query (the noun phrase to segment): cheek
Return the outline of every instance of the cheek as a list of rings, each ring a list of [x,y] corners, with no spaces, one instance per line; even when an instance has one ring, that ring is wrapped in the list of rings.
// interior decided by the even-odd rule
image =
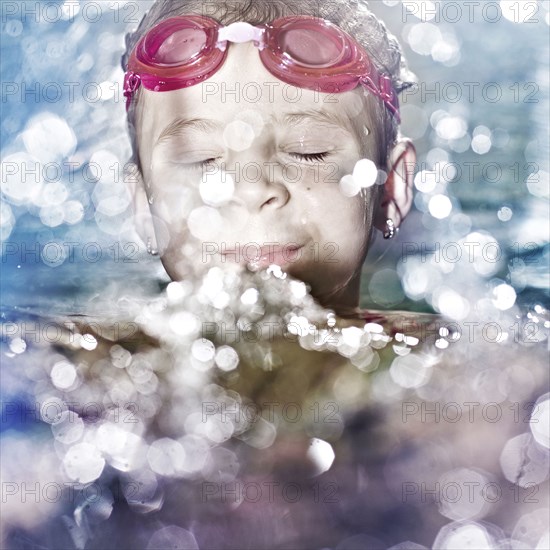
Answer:
[[[345,211],[336,224],[337,231],[331,238],[338,247],[340,260],[343,268],[355,271],[362,262],[366,255],[368,248],[370,230],[365,223],[364,207]]]
[[[315,217],[319,220],[326,220],[337,221],[346,227],[361,225],[365,225],[366,215],[366,206],[365,199],[359,195],[352,197],[345,196],[341,191],[338,182],[333,184],[316,188],[312,187],[308,193],[312,195],[311,202],[314,206],[314,211]]]
[[[184,177],[176,171],[156,168],[152,170],[149,194],[149,199],[153,213],[170,225],[179,227],[183,225],[193,209],[201,204],[198,186],[193,184],[189,177]]]
[[[346,246],[351,246],[358,254],[366,244],[369,233],[365,218],[364,207],[362,203],[355,203],[339,210],[335,213],[335,217],[333,225],[335,229],[334,235],[336,240]]]
[[[168,193],[165,191],[158,193],[153,188],[151,209],[154,215],[161,219],[171,227],[181,227],[184,223],[186,218],[189,214],[190,208],[185,196],[180,193]]]
[[[365,201],[363,197],[357,197],[349,198],[342,195],[337,188],[330,191],[326,190],[315,197],[314,203],[310,203],[307,214],[310,232],[323,247],[329,243],[337,248],[340,268],[351,265],[355,266],[357,260],[363,256],[368,244],[369,228],[367,224],[367,219]]]

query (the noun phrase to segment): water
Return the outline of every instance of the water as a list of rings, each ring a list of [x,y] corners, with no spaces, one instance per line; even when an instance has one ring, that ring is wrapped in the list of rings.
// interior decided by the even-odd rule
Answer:
[[[422,88],[403,99],[404,133],[414,137],[419,155],[415,208],[392,243],[377,239],[364,266],[362,306],[369,309],[356,319],[340,319],[316,306],[299,282],[290,282],[275,271],[233,277],[214,270],[206,278],[171,284],[158,259],[147,255],[130,222],[130,201],[118,168],[130,155],[120,92],[123,35],[140,20],[131,3],[102,4],[99,22],[90,23],[95,7],[83,2],[73,18],[7,16],[2,25],[2,80],[17,87],[5,88],[2,121],[2,445],[4,546],[11,548],[386,548],[409,541],[405,547],[464,548],[547,548],[548,442],[548,48],[547,3],[536,3],[539,23],[489,22],[478,12],[474,22],[422,21],[404,12],[401,2],[371,3],[406,45],[410,64],[430,90],[438,82],[448,93],[422,97]],[[6,163],[30,159],[40,168],[26,180],[8,175]],[[54,83],[80,83],[71,102],[69,86],[63,85],[59,101]],[[39,87],[39,97],[21,94],[23,84]],[[467,82],[478,82],[473,101],[467,100]],[[501,101],[488,99],[485,92],[503,91]],[[458,88],[464,96],[458,101],[450,94]]]

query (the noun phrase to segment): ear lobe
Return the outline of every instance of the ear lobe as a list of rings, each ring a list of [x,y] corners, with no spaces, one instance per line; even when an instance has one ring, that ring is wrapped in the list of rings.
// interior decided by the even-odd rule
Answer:
[[[391,219],[397,229],[399,227],[410,210],[413,200],[413,192],[414,174],[416,159],[416,151],[412,142],[408,139],[401,139],[396,144],[390,153],[388,163],[390,170],[384,186],[384,190],[381,201],[375,219],[375,226],[383,232],[386,227],[386,220]]]
[[[158,250],[153,220],[147,195],[141,172],[135,164],[131,164],[125,176],[125,182],[131,195],[134,214],[134,222],[135,228],[144,245],[148,244],[153,249]]]

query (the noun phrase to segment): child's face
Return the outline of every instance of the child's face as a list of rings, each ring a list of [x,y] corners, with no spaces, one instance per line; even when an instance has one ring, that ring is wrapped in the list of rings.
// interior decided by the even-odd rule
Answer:
[[[329,306],[333,297],[341,303],[347,293],[357,291],[360,268],[366,254],[373,214],[372,194],[348,197],[341,192],[339,182],[342,177],[352,173],[357,161],[365,157],[374,159],[375,131],[368,121],[367,154],[361,150],[360,134],[366,121],[357,122],[364,107],[362,89],[331,95],[294,87],[277,80],[263,67],[256,48],[248,43],[231,45],[224,66],[204,84],[170,92],[156,93],[142,89],[137,117],[138,144],[145,186],[156,225],[157,239],[163,228],[168,230],[170,240],[162,252],[162,262],[172,279],[182,279],[190,273],[189,264],[262,267],[275,262],[289,273],[311,285],[313,295]],[[231,178],[235,189],[231,195]]]

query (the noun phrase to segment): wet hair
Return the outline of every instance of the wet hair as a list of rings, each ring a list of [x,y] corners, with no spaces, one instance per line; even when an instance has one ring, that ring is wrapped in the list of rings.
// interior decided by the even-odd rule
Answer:
[[[123,69],[126,70],[130,53],[136,44],[147,31],[163,20],[177,15],[194,14],[209,16],[225,26],[237,21],[245,21],[253,25],[260,25],[268,23],[280,17],[296,15],[307,15],[319,17],[329,20],[355,38],[366,50],[378,70],[387,74],[391,77],[395,90],[399,93],[415,83],[414,75],[409,71],[398,42],[387,30],[385,26],[368,8],[367,2],[363,0],[336,0],[332,2],[321,0],[156,0],[141,22],[137,30],[126,35],[126,51],[122,58]],[[375,128],[377,149],[375,161],[381,169],[385,169],[389,152],[398,137],[399,127],[395,119],[384,106],[382,101],[368,92],[365,96],[367,114]],[[136,106],[139,101],[141,87],[133,99],[128,114],[128,126],[132,142],[133,160],[140,169],[136,130]],[[365,141],[366,133],[360,130],[359,135],[363,152],[366,148]]]

